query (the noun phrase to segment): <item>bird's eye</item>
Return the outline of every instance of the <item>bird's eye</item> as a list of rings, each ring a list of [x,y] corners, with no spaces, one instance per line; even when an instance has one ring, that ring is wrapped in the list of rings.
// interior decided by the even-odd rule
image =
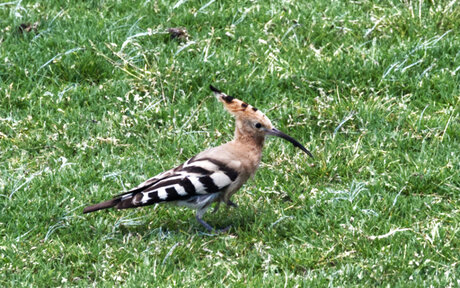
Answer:
[[[262,127],[261,123],[257,123],[256,122],[255,127],[259,129],[260,128]]]

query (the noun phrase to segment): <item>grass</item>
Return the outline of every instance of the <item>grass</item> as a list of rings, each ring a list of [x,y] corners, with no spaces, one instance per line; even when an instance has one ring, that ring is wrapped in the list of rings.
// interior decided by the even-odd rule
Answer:
[[[460,231],[460,103],[460,11],[458,1],[185,1],[165,1],[44,1],[13,1],[0,4],[0,224],[0,285],[13,287],[68,286],[240,286],[308,287],[319,286],[454,287],[459,285]],[[204,216],[214,226],[234,225],[229,234],[207,235],[195,221],[193,211],[162,206],[133,210],[82,215],[82,207],[111,197],[168,168],[174,167],[202,150],[231,140],[234,122],[208,90],[209,83],[259,108],[282,130],[300,140],[317,158],[311,160],[283,140],[268,140],[259,172],[233,197],[240,207]],[[165,31],[171,27],[185,27],[189,39],[171,39]]]

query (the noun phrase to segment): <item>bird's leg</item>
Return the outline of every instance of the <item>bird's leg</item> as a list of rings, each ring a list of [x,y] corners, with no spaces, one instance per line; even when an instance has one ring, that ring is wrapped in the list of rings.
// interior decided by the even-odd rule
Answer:
[[[228,226],[224,228],[220,229],[216,229],[214,228],[206,222],[197,214],[196,217],[197,221],[201,224],[210,232],[224,232],[228,231],[231,227],[231,225]]]
[[[209,232],[213,232],[215,229],[210,225],[206,222],[197,214],[196,217],[197,221],[205,227]]]
[[[228,231],[231,227],[231,225],[228,225],[227,227],[220,229],[216,230],[219,232],[223,233]]]
[[[231,225],[228,226],[222,229],[216,229],[214,228],[202,219],[201,217],[202,216],[197,213],[196,218],[198,222],[202,225],[210,232],[224,232],[228,231],[231,227]]]

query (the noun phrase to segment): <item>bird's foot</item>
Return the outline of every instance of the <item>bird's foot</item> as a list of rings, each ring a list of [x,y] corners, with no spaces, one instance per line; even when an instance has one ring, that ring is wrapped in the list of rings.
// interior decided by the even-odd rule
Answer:
[[[198,222],[206,228],[209,232],[224,233],[228,231],[231,227],[231,225],[228,226],[224,228],[220,229],[216,229],[214,228],[206,222],[200,217],[197,215],[196,214],[196,218]]]
[[[228,206],[236,208],[238,208],[238,205],[230,200],[229,200],[226,202],[227,206]]]
[[[233,225],[230,225],[226,227],[225,228],[217,229],[215,230],[220,233],[225,233],[229,231],[232,226]]]

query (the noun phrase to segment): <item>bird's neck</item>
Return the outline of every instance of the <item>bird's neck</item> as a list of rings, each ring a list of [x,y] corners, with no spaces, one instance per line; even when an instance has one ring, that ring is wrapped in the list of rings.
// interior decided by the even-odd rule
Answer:
[[[241,167],[244,171],[245,179],[253,176],[258,168],[262,157],[262,151],[264,143],[264,137],[258,137],[243,131],[238,126],[235,130],[235,136],[234,140],[229,143],[234,149],[234,155],[238,155],[238,158],[241,162]]]
[[[238,124],[235,129],[234,142],[240,143],[247,147],[250,147],[251,149],[261,153],[264,145],[265,137],[263,136],[256,135],[245,133],[240,127],[239,129]]]

